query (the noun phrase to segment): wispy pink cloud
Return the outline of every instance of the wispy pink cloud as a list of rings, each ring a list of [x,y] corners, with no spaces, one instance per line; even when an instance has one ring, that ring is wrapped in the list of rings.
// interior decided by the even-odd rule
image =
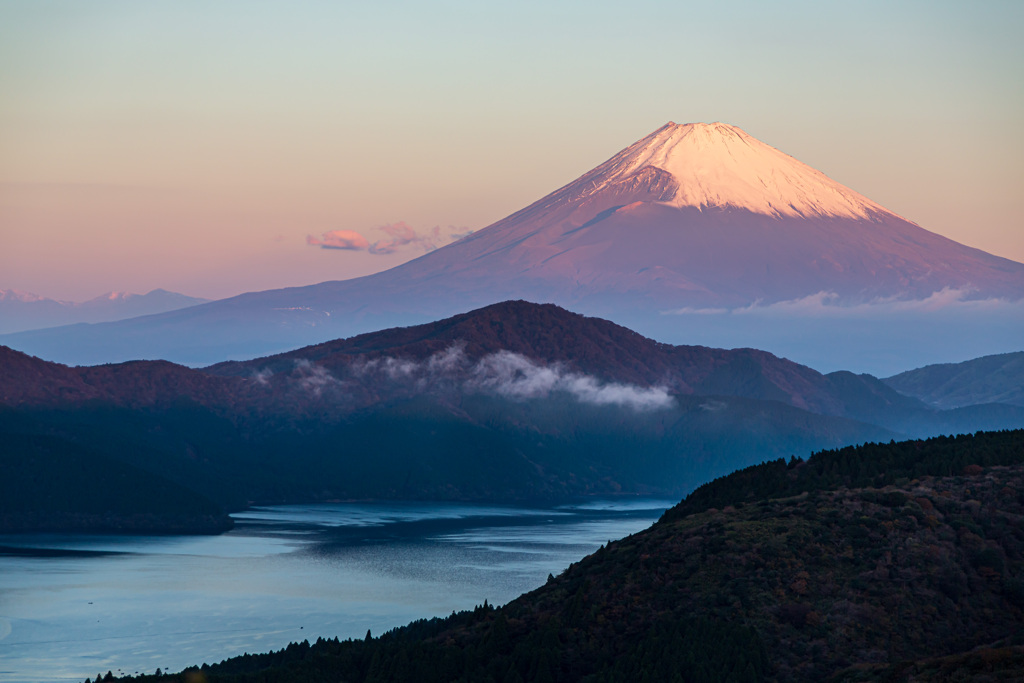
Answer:
[[[422,232],[418,232],[403,221],[392,224],[381,226],[377,228],[386,234],[388,238],[375,242],[369,249],[370,253],[379,254],[389,254],[407,246],[421,248],[427,253],[472,234],[473,230],[465,227],[447,226],[448,227],[436,226]]]
[[[413,228],[403,221],[392,224],[377,227],[388,236],[388,238],[374,242],[369,248],[370,253],[377,254],[388,254],[397,251],[399,248],[419,241],[419,237]]]
[[[308,234],[306,240],[308,244],[322,248],[360,251],[365,250],[372,254],[379,255],[391,254],[406,248],[421,249],[425,252],[430,252],[473,233],[473,229],[453,226],[442,227],[438,226],[419,232],[403,221],[379,226],[375,229],[384,233],[387,237],[371,242],[359,232],[348,230],[336,230],[323,233],[319,238]]]
[[[322,234],[320,238],[310,235],[306,237],[307,244],[327,249],[353,250],[354,251],[366,250],[370,248],[370,244],[366,237],[359,233],[351,230],[333,230]]]

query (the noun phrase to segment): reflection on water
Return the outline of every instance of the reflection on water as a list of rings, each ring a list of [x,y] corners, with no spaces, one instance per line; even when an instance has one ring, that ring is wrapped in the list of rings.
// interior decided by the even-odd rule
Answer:
[[[0,537],[0,682],[78,680],[98,673],[173,670],[234,655],[280,648],[293,641],[320,637],[362,637],[369,628],[375,635],[418,618],[446,615],[484,602],[503,603],[542,584],[549,573],[557,573],[610,539],[620,538],[649,526],[672,501],[631,499],[627,501],[597,501],[552,509],[419,503],[298,505],[259,508],[236,515],[236,529],[217,537],[157,537],[41,535]]]

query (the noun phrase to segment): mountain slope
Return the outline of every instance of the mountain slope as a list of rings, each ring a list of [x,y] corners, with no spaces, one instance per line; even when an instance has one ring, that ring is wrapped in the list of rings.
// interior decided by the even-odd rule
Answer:
[[[738,472],[698,489],[649,529],[601,548],[535,590],[498,609],[485,605],[447,618],[416,622],[373,639],[293,644],[280,652],[242,656],[161,678],[143,676],[128,680],[188,681],[199,675],[212,683],[345,680],[355,682],[548,681],[808,681],[909,680],[947,680],[949,662],[963,662],[980,675],[969,679],[965,670],[952,680],[1018,680],[1024,672],[1024,539],[1018,523],[1024,512],[1024,430],[819,452],[807,460],[773,461]],[[950,656],[945,666],[933,658]]]
[[[853,416],[844,410],[828,379],[811,369],[756,349],[729,350],[661,344],[607,320],[579,315],[550,304],[540,305],[522,301],[507,301],[429,324],[385,330],[330,342],[251,361],[222,363],[205,369],[209,374],[246,377],[293,371],[297,363],[308,361],[340,376],[355,365],[391,358],[423,363],[457,349],[460,359],[472,365],[491,354],[510,352],[547,365],[562,364],[569,371],[583,372],[605,381],[664,387],[672,393],[705,395],[718,394],[779,401],[823,414]],[[877,397],[876,404],[886,405],[888,400],[908,404],[914,401],[887,390]]]
[[[809,368],[755,349],[730,350],[661,344],[607,320],[583,316],[550,304],[508,301],[420,326],[389,329],[316,345],[250,361],[221,363],[199,371],[162,361],[134,361],[118,364],[70,368],[0,347],[0,401],[8,405],[50,406],[95,401],[130,407],[166,404],[185,397],[201,405],[240,411],[263,409],[302,413],[303,407],[322,400],[315,392],[300,397],[290,391],[297,384],[310,384],[309,374],[318,374],[322,383],[345,382],[345,391],[353,397],[365,396],[362,405],[396,396],[409,396],[444,388],[444,380],[480,378],[480,362],[493,362],[497,353],[513,354],[538,365],[537,370],[558,366],[562,373],[582,373],[601,382],[661,388],[672,394],[733,396],[781,402],[817,413],[858,419],[866,415],[889,415],[928,410],[923,404],[885,387],[867,376],[824,376]],[[395,362],[404,364],[401,372],[383,367]],[[333,407],[341,412],[352,408],[340,404]],[[416,378],[428,380],[426,384],[408,381]],[[367,365],[380,371],[368,375]]]
[[[555,499],[601,492],[679,493],[763,454],[777,456],[855,442],[892,439],[897,433],[846,417],[827,377],[755,349],[733,351],[661,345],[607,321],[582,317],[551,305],[507,302],[417,328],[387,330],[246,363],[230,363],[199,371],[157,360],[89,367],[64,367],[0,347],[0,432],[21,438],[36,435],[57,437],[192,489],[232,508],[250,501],[302,501],[338,498]]]
[[[1024,265],[960,245],[916,226],[732,126],[718,123],[677,125],[670,123],[566,186],[526,208],[450,246],[368,279],[379,287],[421,288],[435,299],[439,288],[457,287],[466,293],[485,291],[510,296],[512,288],[529,298],[571,303],[643,293],[645,307],[740,306],[794,299],[826,291],[860,303],[881,297],[924,298],[944,288],[974,288],[981,297],[1024,297]]]
[[[0,347],[0,436],[57,438],[173,482],[232,508],[251,502],[298,502],[335,499],[560,500],[573,496],[624,492],[679,495],[707,480],[755,461],[866,441],[1024,425],[1024,409],[939,411],[898,393],[872,377],[839,372],[829,376],[755,349],[726,350],[661,344],[608,321],[579,315],[554,306],[507,301],[422,326],[385,330],[245,362],[228,362],[199,371],[159,360],[69,368]]]
[[[593,314],[665,328],[665,310],[734,309],[821,296],[838,305],[925,299],[938,292],[962,298],[1020,300],[1024,297],[1024,265],[962,245],[918,227],[737,128],[723,124],[668,124],[574,181],[525,208],[461,240],[384,272],[350,280],[249,294],[149,318],[87,327],[6,335],[0,341],[48,358],[90,363],[154,356],[197,364],[265,354],[390,326],[418,323],[507,299],[519,298],[556,303]]]
[[[210,374],[255,378],[270,385],[301,381],[316,370],[320,380],[343,383],[345,400],[366,403],[397,395],[442,390],[453,382],[463,387],[485,384],[509,394],[540,381],[546,369],[556,367],[558,378],[582,378],[647,390],[652,387],[677,395],[738,397],[779,402],[822,415],[843,417],[876,425],[910,436],[988,429],[1012,428],[1024,425],[1024,410],[1011,406],[976,407],[954,412],[935,410],[915,398],[901,394],[870,375],[839,372],[826,375],[758,349],[714,349],[698,346],[676,346],[659,343],[608,321],[572,313],[551,304],[540,305],[511,300],[430,324],[379,331],[250,361],[221,363],[204,370]]]
[[[186,399],[205,405],[220,405],[227,408],[248,401],[248,382],[232,378],[218,378],[165,361],[135,361],[101,366],[71,367],[47,361],[0,346],[0,405],[12,407],[54,407],[98,403],[127,407],[139,407],[167,404]]]
[[[905,395],[914,397],[936,407],[947,409],[986,403],[1002,403],[1024,407],[1024,351],[983,357],[959,363],[932,365],[905,372],[882,380],[887,385]]]

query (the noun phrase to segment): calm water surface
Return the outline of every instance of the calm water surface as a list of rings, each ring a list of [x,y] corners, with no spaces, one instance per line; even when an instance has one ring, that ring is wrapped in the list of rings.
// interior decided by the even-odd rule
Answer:
[[[606,542],[646,528],[674,501],[633,499],[554,508],[533,508],[447,504],[333,504],[258,508],[235,515],[236,529],[217,537],[0,536],[0,680],[10,682],[79,680],[109,671],[128,673],[179,670],[191,664],[212,663],[237,654],[273,650],[302,639],[362,637],[369,628],[375,635],[418,618],[446,615],[487,601],[500,605],[542,584],[550,572],[556,574]]]

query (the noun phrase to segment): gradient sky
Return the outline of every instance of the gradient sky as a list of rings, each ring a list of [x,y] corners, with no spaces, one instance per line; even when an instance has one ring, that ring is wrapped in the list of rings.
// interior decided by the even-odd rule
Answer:
[[[667,122],[725,121],[794,156],[927,229],[1017,261],[1024,256],[1024,2],[632,2],[359,2],[9,2],[0,3],[0,286],[80,301],[114,289],[142,292],[159,287],[205,297],[352,277],[389,267],[424,252],[424,234],[437,225],[439,237],[486,226],[561,186]],[[330,231],[355,231],[384,253],[320,248]]]

